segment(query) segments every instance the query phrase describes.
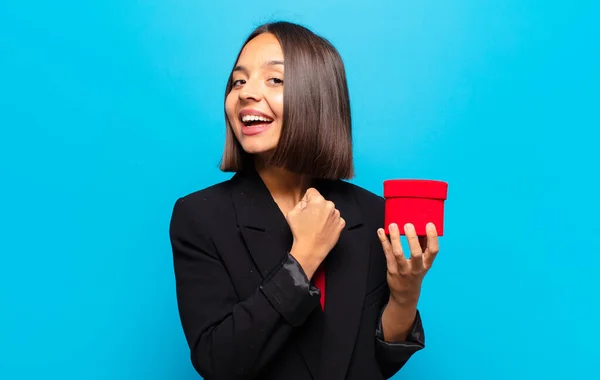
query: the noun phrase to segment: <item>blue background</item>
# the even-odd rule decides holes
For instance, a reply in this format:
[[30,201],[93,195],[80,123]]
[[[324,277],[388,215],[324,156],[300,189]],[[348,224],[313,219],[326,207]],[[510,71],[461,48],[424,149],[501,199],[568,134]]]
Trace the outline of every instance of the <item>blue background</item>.
[[597,20],[599,6],[590,1],[476,0],[374,1],[173,1],[9,1],[0,3],[0,379],[196,379],[177,315],[168,226],[175,198],[230,177],[217,169],[224,140],[223,95],[226,78],[244,38],[258,24],[280,18],[304,24],[333,41],[347,65],[354,121],[357,176],[354,182],[381,195],[383,180],[390,178],[427,178],[447,180],[450,185],[445,231],[438,260],[426,279],[420,306],[428,338],[427,348],[412,358],[397,379],[589,379],[598,376],[600,302],[598,224],[599,199],[598,162],[600,36]]

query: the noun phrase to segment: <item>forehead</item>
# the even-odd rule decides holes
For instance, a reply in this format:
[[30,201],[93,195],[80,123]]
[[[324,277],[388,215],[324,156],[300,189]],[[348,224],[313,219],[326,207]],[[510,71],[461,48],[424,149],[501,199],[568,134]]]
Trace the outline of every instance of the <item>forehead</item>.
[[261,66],[266,62],[275,60],[279,61],[283,61],[283,53],[279,42],[273,34],[268,33],[264,33],[254,38],[246,44],[242,51],[238,60],[238,64],[249,68]]

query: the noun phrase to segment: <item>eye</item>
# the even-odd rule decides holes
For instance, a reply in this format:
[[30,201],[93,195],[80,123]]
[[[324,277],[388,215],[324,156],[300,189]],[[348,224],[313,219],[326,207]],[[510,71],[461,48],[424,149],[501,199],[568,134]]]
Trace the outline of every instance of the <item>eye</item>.
[[245,84],[245,80],[239,79],[240,80],[235,80],[232,82],[232,86],[235,87],[239,87],[244,84]]
[[283,84],[283,80],[278,78],[271,78],[267,81],[270,83],[275,85],[279,85]]

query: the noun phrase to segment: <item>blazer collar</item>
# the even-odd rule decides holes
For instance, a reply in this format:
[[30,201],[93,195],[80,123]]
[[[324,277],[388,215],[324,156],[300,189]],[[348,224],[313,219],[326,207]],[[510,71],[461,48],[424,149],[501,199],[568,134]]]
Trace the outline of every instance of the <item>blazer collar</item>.
[[[237,173],[231,179],[231,192],[236,211],[238,225],[265,231],[270,230],[281,230],[282,225],[287,225],[285,217],[272,197],[268,189],[259,174],[253,169],[248,169]],[[352,195],[347,191],[343,191],[344,185],[341,180],[335,180],[315,179],[313,185],[325,198],[333,202],[346,222],[346,229],[351,229],[363,223],[362,215]]]
[[254,170],[247,169],[241,172],[236,173],[231,180],[231,193],[237,217],[237,225],[264,231],[269,230],[280,230],[283,225],[287,225],[285,218],[258,173]]

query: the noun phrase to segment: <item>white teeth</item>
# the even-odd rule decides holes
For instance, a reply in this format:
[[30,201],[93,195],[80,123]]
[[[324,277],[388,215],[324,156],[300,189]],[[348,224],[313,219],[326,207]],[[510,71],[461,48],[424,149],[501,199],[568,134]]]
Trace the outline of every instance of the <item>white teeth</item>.
[[265,117],[253,115],[246,115],[242,117],[242,122],[265,121],[263,122],[271,122],[274,120]]

